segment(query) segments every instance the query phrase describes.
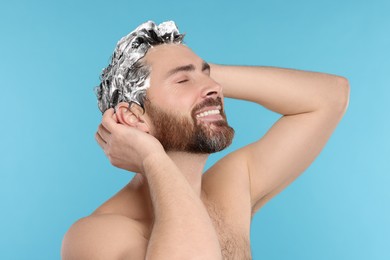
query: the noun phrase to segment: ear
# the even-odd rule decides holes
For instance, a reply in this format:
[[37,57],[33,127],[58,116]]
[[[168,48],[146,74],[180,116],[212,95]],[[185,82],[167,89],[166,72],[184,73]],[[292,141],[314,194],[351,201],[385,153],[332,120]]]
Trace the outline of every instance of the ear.
[[118,122],[124,125],[137,128],[138,129],[147,133],[149,133],[149,127],[145,120],[144,121],[143,109],[138,105],[134,103],[128,104],[130,103],[124,102],[120,102],[116,107],[116,115]]

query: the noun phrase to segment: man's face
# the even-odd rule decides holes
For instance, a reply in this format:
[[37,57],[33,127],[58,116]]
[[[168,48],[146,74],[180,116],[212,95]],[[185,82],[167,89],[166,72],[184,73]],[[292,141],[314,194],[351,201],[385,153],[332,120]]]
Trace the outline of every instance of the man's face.
[[219,151],[230,145],[234,135],[234,130],[227,123],[223,107],[223,98],[221,86],[216,83],[210,76],[210,71],[206,63],[195,54],[187,46],[172,44],[153,47],[145,57],[147,62],[151,67],[151,86],[147,92],[148,99],[145,103],[145,110],[151,121],[153,128],[151,132],[162,144],[166,151],[184,151],[194,153],[211,153]]

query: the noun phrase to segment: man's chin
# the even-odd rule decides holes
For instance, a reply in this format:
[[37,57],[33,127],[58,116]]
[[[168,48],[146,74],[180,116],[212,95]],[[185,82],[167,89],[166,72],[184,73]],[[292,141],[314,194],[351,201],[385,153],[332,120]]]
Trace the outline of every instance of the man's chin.
[[199,145],[200,150],[205,152],[206,153],[215,153],[223,150],[229,146],[230,146],[234,137],[234,129],[230,127],[224,122],[224,124],[220,125],[214,125],[208,128],[208,131],[203,131],[203,137],[199,139],[198,140],[197,144]]

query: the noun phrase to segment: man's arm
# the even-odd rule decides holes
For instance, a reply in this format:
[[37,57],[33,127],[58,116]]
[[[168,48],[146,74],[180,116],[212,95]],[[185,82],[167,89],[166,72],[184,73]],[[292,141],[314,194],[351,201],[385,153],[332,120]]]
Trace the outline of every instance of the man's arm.
[[260,140],[235,152],[236,156],[246,158],[249,177],[250,187],[252,211],[254,212],[298,177],[313,161],[325,145],[346,110],[349,100],[349,88],[348,81],[342,77],[328,74],[269,67],[224,66],[211,64],[211,77],[223,86],[223,94],[227,97],[255,102],[273,111],[283,115]]
[[168,156],[164,153],[155,155],[145,161],[145,175],[147,178],[152,199],[155,217],[155,221],[151,237],[148,246],[146,259],[222,259],[221,250],[216,232],[206,209],[200,198],[196,194],[185,178]]
[[[202,202],[181,172],[165,152],[161,144],[152,136],[137,129],[118,124],[114,119],[113,108],[105,112],[96,138],[113,165],[129,170],[136,170],[145,176],[148,183],[154,211],[154,224],[149,242],[145,240],[136,229],[124,220],[119,223],[119,220],[106,217],[85,219],[75,224],[65,237],[63,245],[63,259],[140,259],[162,259],[222,259],[221,250],[219,240],[207,211]],[[125,140],[132,140],[130,143]]]

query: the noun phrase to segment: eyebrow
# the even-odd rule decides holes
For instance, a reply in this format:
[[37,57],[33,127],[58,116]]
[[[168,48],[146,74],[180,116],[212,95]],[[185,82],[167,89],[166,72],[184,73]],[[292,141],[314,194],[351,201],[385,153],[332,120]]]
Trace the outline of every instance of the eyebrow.
[[[166,77],[167,78],[179,72],[186,71],[186,72],[191,71],[195,71],[195,66],[193,64],[189,64],[187,65],[181,66],[174,68],[171,70],[167,72]],[[202,64],[202,71],[209,70],[210,70],[210,65],[205,61],[203,61]]]

